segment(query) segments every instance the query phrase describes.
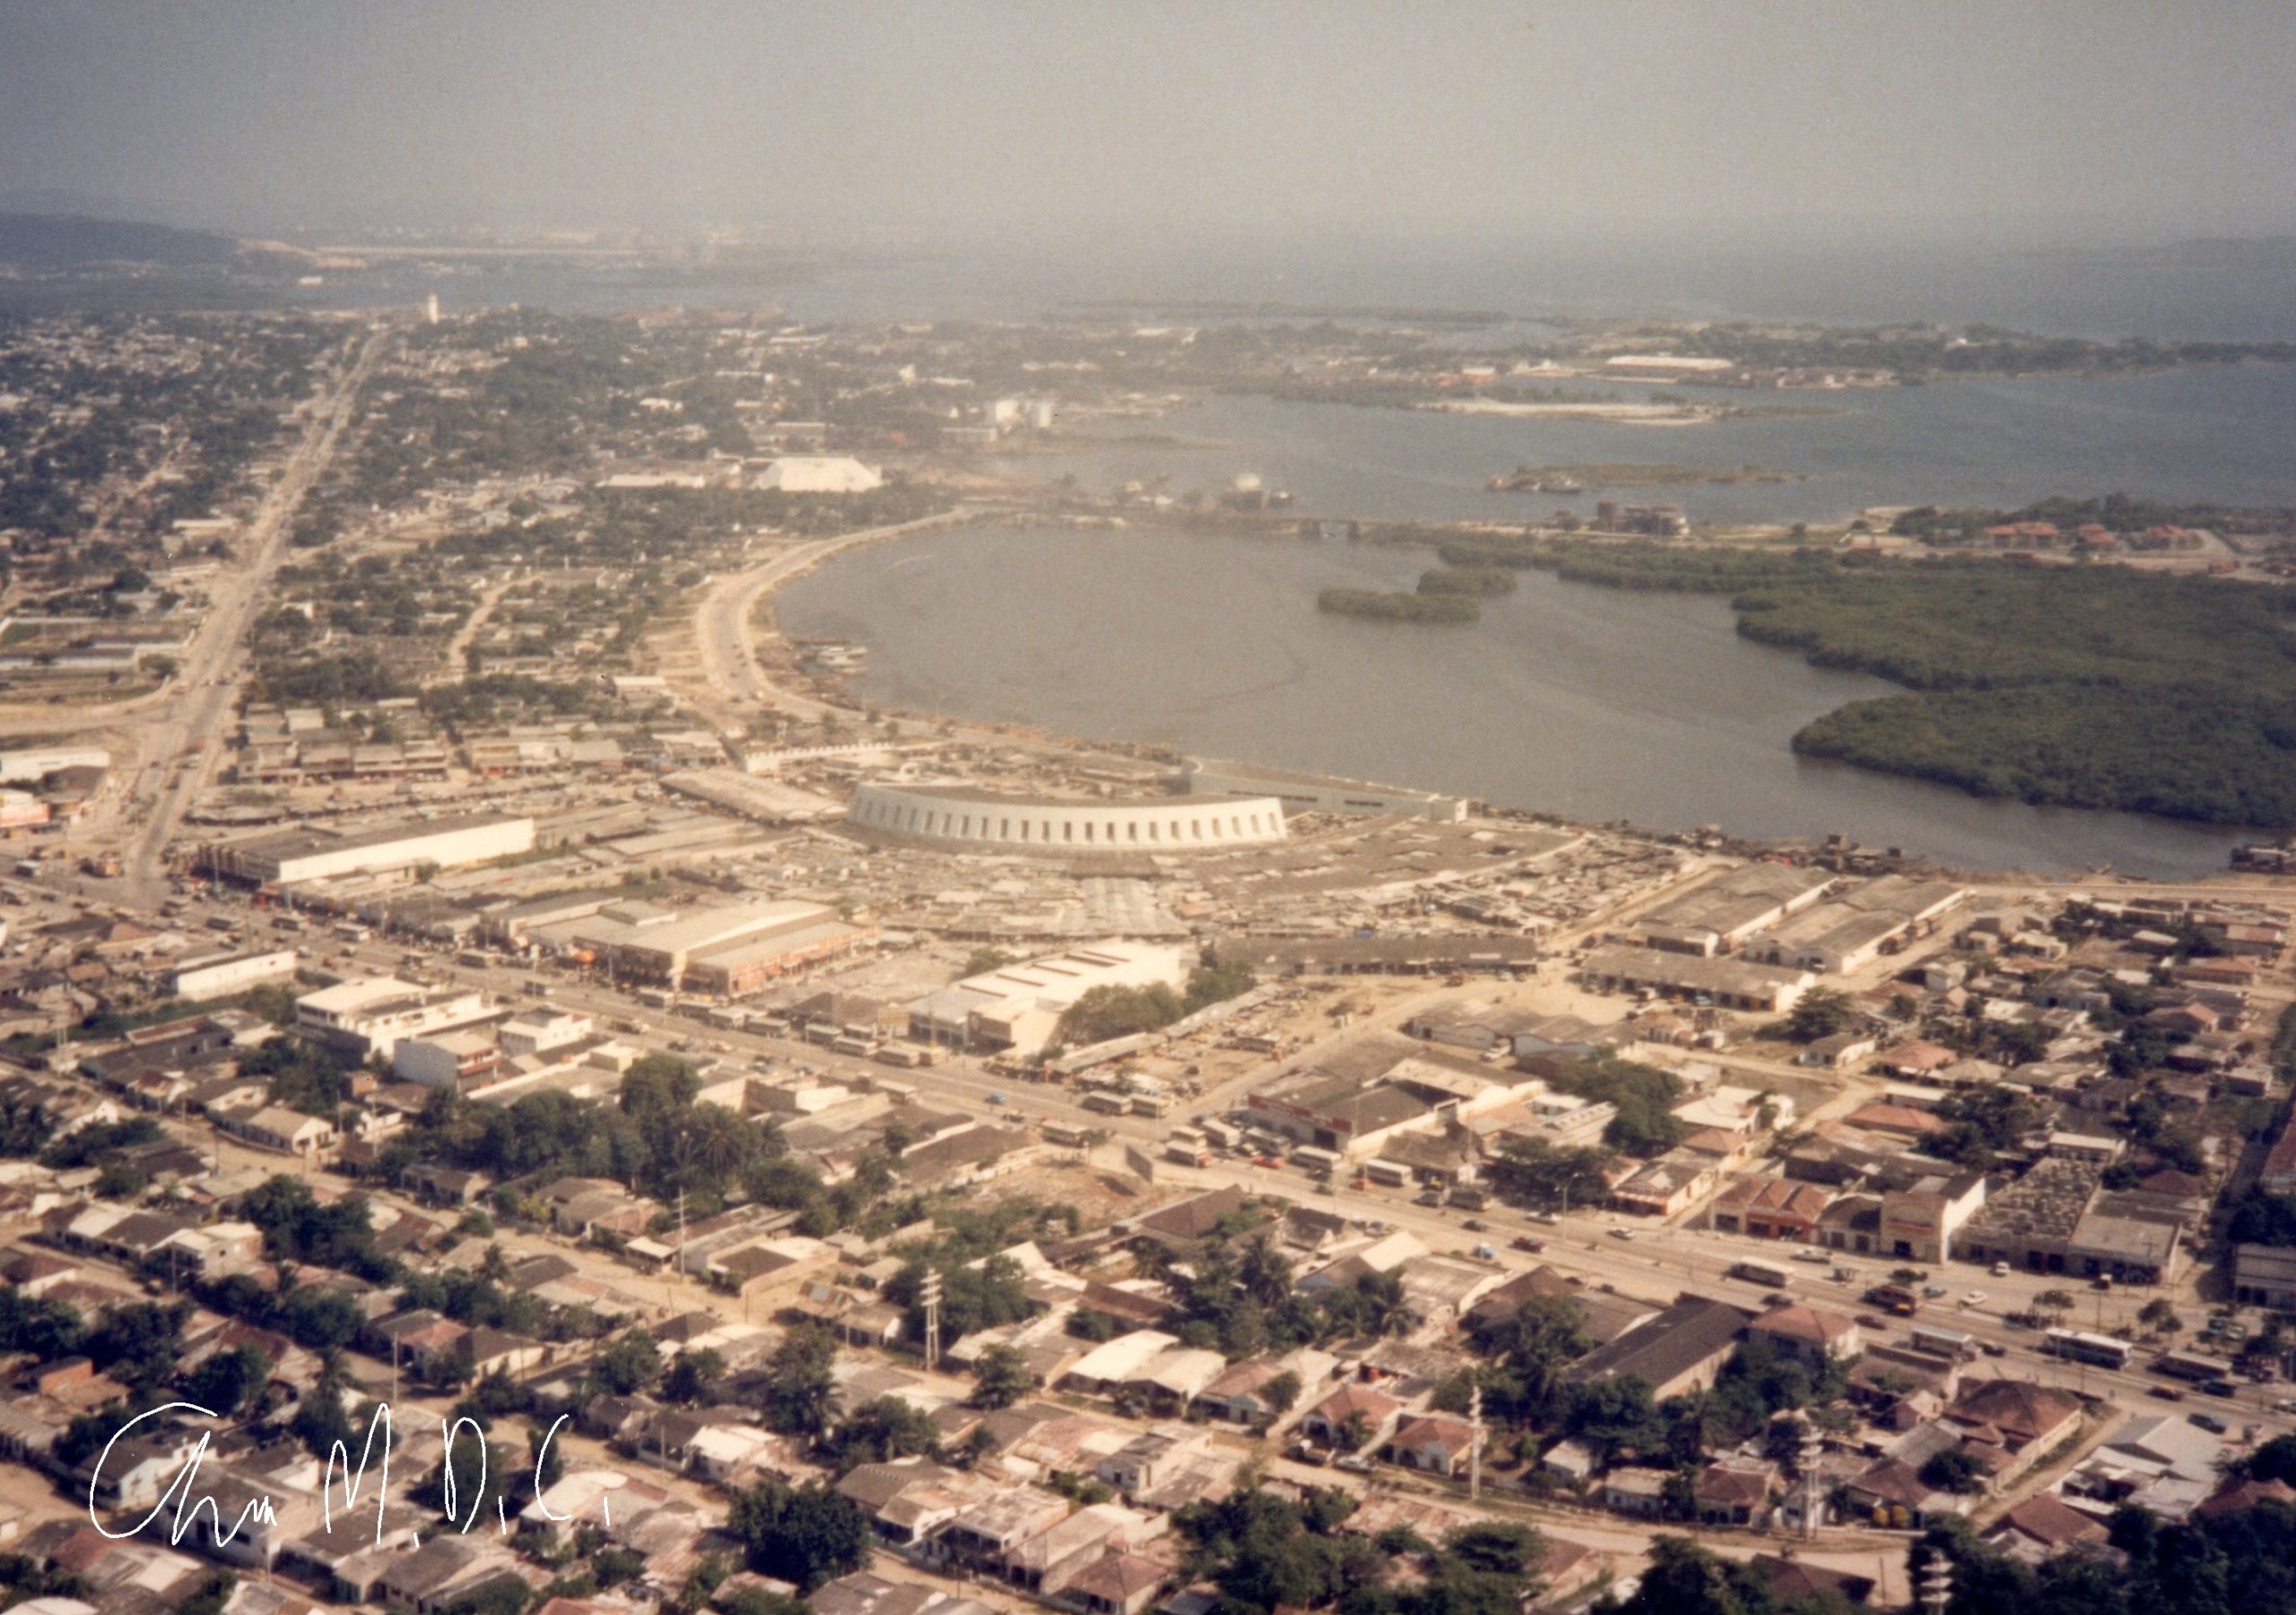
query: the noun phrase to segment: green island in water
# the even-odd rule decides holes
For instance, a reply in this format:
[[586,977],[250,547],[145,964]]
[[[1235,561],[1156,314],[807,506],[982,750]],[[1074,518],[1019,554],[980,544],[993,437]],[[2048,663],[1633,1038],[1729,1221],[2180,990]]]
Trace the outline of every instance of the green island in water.
[[1320,590],[1316,604],[1322,612],[1378,621],[1454,624],[1474,622],[1480,618],[1480,606],[1472,595],[1369,590],[1333,587]]
[[1511,593],[1517,586],[1513,572],[1505,565],[1443,566],[1422,573],[1415,592],[1327,588],[1318,593],[1318,611],[1370,621],[1444,624],[1474,622],[1480,618],[1479,598]]
[[1984,797],[2149,813],[2211,824],[2296,825],[2296,593],[2265,585],[2188,575],[2165,576],[2110,565],[2036,565],[1949,556],[1902,561],[1805,549],[1729,549],[1479,534],[1441,538],[1439,551],[1450,568],[1539,567],[1570,580],[1613,587],[1728,594],[1743,637],[1801,652],[1813,665],[1866,672],[1907,687],[1903,693],[1851,702],[1809,723],[1792,738],[1796,752],[1951,785]]

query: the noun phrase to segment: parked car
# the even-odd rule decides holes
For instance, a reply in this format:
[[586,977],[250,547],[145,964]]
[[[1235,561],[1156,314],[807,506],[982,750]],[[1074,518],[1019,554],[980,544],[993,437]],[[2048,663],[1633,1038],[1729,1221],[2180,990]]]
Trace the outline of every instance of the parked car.
[[1888,1327],[1888,1320],[1870,1313],[1862,1313],[1856,1315],[1855,1321],[1863,1328],[1870,1332],[1881,1332]]
[[1545,1248],[1545,1242],[1538,1238],[1526,1235],[1515,1237],[1510,1242],[1511,1248],[1534,1254],[1543,1253]]
[[1931,1284],[1924,1286],[1921,1293],[1926,1298],[1934,1299],[1944,1298],[1949,1292],[1945,1287]]
[[1989,1341],[1979,1341],[1980,1351],[1986,1356],[1996,1358],[2005,1357],[2008,1349],[2000,1343]]
[[2223,1435],[2229,1433],[2229,1426],[2223,1420],[2205,1412],[2195,1412],[2187,1416],[2190,1423],[2212,1434]]
[[2011,1270],[2008,1263],[2003,1260],[1997,1260],[1992,1263],[1990,1271],[1992,1276],[1997,1279],[2009,1276]]
[[2237,1394],[2238,1388],[2233,1382],[2221,1377],[2202,1382],[2199,1388],[2209,1395],[2220,1398],[2231,1398]]
[[2149,1388],[2149,1394],[2157,1398],[2173,1402],[2184,1401],[2186,1393],[2181,1389],[2167,1385],[2153,1385]]
[[1439,1207],[1443,1203],[1443,1196],[1439,1191],[1429,1189],[1414,1196],[1412,1204],[1423,1207]]
[[1974,1290],[1965,1293],[1961,1299],[1961,1306],[1972,1307],[1983,1305],[1988,1298],[1987,1292],[1979,1290]]

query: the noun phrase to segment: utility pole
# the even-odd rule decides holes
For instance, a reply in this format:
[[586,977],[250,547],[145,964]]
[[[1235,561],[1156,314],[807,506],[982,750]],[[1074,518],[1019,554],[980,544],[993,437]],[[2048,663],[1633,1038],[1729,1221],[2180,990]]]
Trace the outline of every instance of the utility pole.
[[1471,1430],[1469,1491],[1470,1501],[1478,1499],[1480,1495],[1481,1460],[1483,1439],[1483,1388],[1478,1379],[1471,1390],[1469,1413]]
[[924,1276],[919,1288],[919,1299],[923,1307],[925,1322],[925,1364],[928,1373],[935,1368],[940,1355],[940,1310],[943,1295],[943,1280],[938,1271],[930,1271]]

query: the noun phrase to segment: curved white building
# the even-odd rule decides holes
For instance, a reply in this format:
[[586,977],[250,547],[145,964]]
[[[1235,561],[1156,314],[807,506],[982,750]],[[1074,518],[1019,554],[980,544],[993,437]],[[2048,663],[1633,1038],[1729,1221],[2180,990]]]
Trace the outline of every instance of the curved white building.
[[1283,804],[1273,796],[1213,801],[1178,797],[1097,800],[1017,796],[953,785],[865,784],[858,788],[846,819],[854,827],[910,841],[969,851],[1066,855],[1187,851],[1269,844],[1287,838]]

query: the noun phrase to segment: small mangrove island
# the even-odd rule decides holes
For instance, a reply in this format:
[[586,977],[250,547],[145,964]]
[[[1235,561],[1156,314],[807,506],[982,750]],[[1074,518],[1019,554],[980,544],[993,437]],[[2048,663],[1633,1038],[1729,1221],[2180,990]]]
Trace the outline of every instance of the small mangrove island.
[[1379,591],[1333,587],[1321,590],[1318,596],[1317,608],[1323,612],[1376,621],[1452,624],[1474,622],[1480,616],[1480,606],[1472,594],[1425,594],[1399,591]]

